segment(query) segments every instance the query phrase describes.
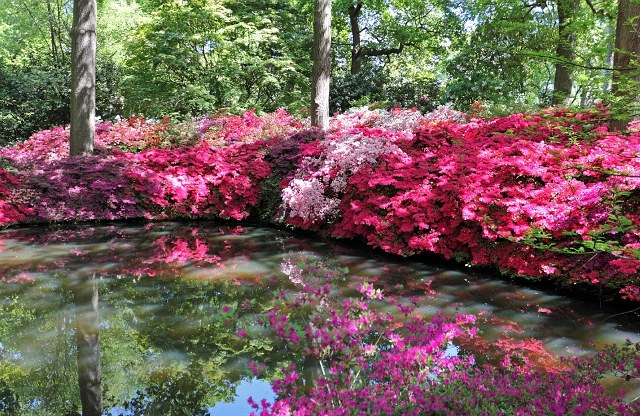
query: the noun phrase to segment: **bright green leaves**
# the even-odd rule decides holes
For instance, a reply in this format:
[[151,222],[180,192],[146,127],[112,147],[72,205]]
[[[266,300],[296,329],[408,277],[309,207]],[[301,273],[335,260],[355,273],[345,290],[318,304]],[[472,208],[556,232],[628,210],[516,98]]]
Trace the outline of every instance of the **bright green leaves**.
[[214,111],[220,108],[273,110],[281,106],[295,106],[305,91],[306,78],[283,40],[280,30],[272,24],[280,19],[295,18],[292,12],[281,18],[275,14],[282,2],[275,2],[259,11],[233,1],[218,1],[200,0],[192,2],[169,1],[151,2],[158,6],[149,16],[149,21],[138,28],[128,47],[128,76],[126,80],[126,91],[129,112],[141,112],[154,116],[173,114],[182,115],[194,115]]

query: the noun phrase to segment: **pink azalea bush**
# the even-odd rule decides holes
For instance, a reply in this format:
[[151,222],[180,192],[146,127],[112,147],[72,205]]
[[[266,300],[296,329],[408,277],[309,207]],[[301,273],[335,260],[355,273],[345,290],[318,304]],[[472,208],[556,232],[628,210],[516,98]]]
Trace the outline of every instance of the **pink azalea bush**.
[[[220,148],[211,146],[201,140],[187,139],[183,131],[164,120],[157,123],[136,118],[116,123],[106,122],[96,125],[96,157],[67,157],[69,150],[69,128],[58,127],[36,133],[30,139],[13,147],[0,149],[0,156],[11,171],[0,178],[5,187],[0,189],[2,200],[3,223],[118,219],[143,217],[152,218],[211,216],[239,219],[246,218],[259,199],[261,181],[270,174],[270,165],[264,161],[266,140],[250,144],[240,142]],[[254,126],[252,132],[258,135],[259,128]]]
[[315,142],[310,145],[304,146],[302,154],[305,156],[302,160],[296,175],[282,191],[283,208],[288,211],[290,218],[299,218],[303,221],[299,225],[308,226],[325,220],[336,215],[341,196],[347,186],[347,180],[362,167],[377,162],[381,155],[402,152],[393,142],[403,134],[376,129],[361,128],[350,130],[346,133],[339,132],[320,143]]
[[241,115],[218,115],[184,123],[138,119],[101,123],[96,126],[96,156],[67,158],[69,129],[58,127],[36,133],[27,141],[0,151],[5,169],[0,175],[1,223],[133,218],[202,217],[246,218],[260,208],[277,220],[295,226],[323,231],[335,237],[357,238],[389,252],[403,255],[431,252],[473,264],[495,266],[508,273],[565,282],[616,288],[625,299],[640,301],[640,214],[639,209],[640,133],[624,135],[607,131],[604,109],[575,114],[561,109],[489,119],[470,118],[445,106],[425,115],[411,109],[360,110],[333,117],[329,131],[301,130],[302,124],[282,110],[260,117],[251,111]]
[[270,175],[270,166],[263,160],[262,143],[235,145],[224,149],[203,145],[172,150],[166,149],[149,150],[136,154],[124,153],[118,156],[128,162],[124,174],[131,182],[133,190],[141,196],[141,204],[145,210],[145,216],[151,218],[163,218],[181,216],[216,216],[240,220],[249,216],[250,209],[256,205],[259,199],[259,182]]
[[0,167],[0,225],[9,223],[15,223],[24,219],[28,215],[32,215],[33,213],[31,209],[22,204],[17,201],[10,201],[10,196],[13,188],[15,188],[19,183],[18,179]]
[[241,115],[217,115],[201,117],[198,121],[197,130],[198,136],[210,144],[218,146],[223,146],[239,142],[250,143],[275,137],[282,137],[302,128],[302,123],[297,120],[283,109],[278,110],[261,117],[257,116],[253,110],[248,111]]
[[534,115],[516,115],[461,124],[452,121],[432,122],[424,119],[412,135],[382,129],[375,133],[383,144],[377,147],[368,143],[367,156],[360,157],[358,149],[352,145],[347,152],[331,151],[337,146],[348,146],[353,136],[336,134],[319,143],[312,143],[301,148],[303,157],[293,180],[283,185],[283,207],[288,213],[286,220],[289,224],[326,230],[336,237],[362,238],[370,244],[389,252],[405,255],[427,251],[481,265],[495,265],[509,273],[621,288],[625,298],[638,301],[638,271],[640,267],[640,213],[638,204],[640,177],[640,134],[623,136],[609,132],[604,123],[605,117],[599,110],[578,114],[556,109]]

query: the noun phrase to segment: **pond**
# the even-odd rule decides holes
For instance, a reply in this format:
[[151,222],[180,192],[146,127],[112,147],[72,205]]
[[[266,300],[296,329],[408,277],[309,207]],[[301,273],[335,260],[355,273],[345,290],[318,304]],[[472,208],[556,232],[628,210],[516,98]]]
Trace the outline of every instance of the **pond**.
[[[558,356],[582,356],[613,342],[640,341],[640,326],[636,316],[617,316],[586,303],[469,272],[429,264],[419,259],[400,259],[337,242],[265,228],[204,222],[191,223],[161,222],[147,224],[120,224],[22,228],[0,230],[0,413],[20,415],[49,415],[78,414],[80,407],[79,384],[85,389],[83,397],[101,394],[105,412],[111,415],[151,415],[174,414],[243,415],[251,411],[247,398],[274,400],[269,381],[291,361],[306,364],[276,341],[266,329],[260,338],[260,322],[280,291],[295,293],[303,282],[321,285],[301,272],[300,266],[311,264],[329,271],[337,288],[334,297],[357,296],[356,285],[368,281],[388,293],[412,299],[418,306],[417,311],[425,315],[465,313],[477,314],[481,336],[474,345],[450,345],[450,355],[471,352],[489,361],[498,350],[527,350],[538,365],[552,367]],[[629,395],[638,394],[639,384],[608,380],[613,389],[625,388]],[[264,377],[256,378],[249,368],[252,361],[265,363]],[[254,336],[248,341],[237,338],[238,327],[254,327]],[[101,385],[93,385],[97,374],[101,374]]]

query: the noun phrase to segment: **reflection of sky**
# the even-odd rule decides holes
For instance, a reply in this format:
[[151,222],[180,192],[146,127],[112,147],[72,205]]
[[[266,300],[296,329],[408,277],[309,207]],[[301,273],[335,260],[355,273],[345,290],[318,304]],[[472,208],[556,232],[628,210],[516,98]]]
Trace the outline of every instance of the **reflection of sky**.
[[236,396],[234,401],[230,403],[224,402],[218,403],[213,407],[209,409],[208,415],[213,416],[221,416],[246,415],[250,414],[253,410],[247,401],[250,397],[258,404],[262,399],[266,399],[269,403],[273,403],[276,397],[270,385],[267,381],[261,380],[255,378],[251,380],[242,380],[236,390]]
[[[238,416],[250,414],[254,409],[247,403],[250,396],[256,403],[260,403],[265,398],[270,404],[275,401],[276,396],[268,382],[254,378],[250,380],[242,380],[239,384],[236,390],[236,396],[232,402],[221,402],[208,409],[207,415],[212,416]],[[117,407],[110,410],[107,414],[110,416],[131,416],[134,414],[120,407]]]

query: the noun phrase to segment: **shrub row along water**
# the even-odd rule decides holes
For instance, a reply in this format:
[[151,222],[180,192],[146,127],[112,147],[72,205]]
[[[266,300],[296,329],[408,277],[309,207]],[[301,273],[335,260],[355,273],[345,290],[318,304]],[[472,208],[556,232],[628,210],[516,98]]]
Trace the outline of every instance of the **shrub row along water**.
[[608,132],[604,108],[576,114],[559,108],[530,115],[519,114],[487,120],[468,117],[445,107],[425,115],[413,110],[361,110],[335,116],[327,133],[309,129],[282,110],[259,118],[255,114],[207,116],[191,122],[147,121],[140,118],[97,125],[97,153],[91,157],[68,157],[68,129],[61,127],[36,133],[26,142],[0,151],[4,169],[0,170],[0,222],[4,224],[39,222],[135,218],[216,217],[244,219],[253,214],[266,220],[324,232],[335,237],[359,238],[386,251],[403,255],[432,252],[472,264],[496,266],[510,274],[614,288],[626,299],[640,301],[638,277],[640,266],[640,133],[624,135]]

